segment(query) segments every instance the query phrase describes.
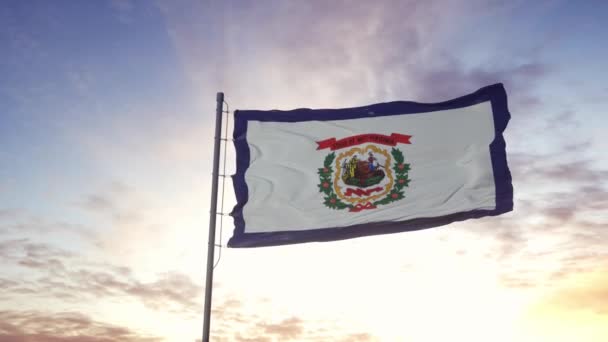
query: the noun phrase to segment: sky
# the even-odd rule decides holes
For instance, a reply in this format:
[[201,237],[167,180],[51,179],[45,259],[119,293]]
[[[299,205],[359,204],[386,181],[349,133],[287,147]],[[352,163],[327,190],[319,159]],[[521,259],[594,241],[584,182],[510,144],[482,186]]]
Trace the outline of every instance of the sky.
[[[197,341],[201,337],[216,92],[223,91],[230,109],[341,108],[398,100],[438,102],[461,96],[498,81],[506,86],[512,118],[505,134],[514,187],[515,211],[498,217],[471,220],[434,229],[332,242],[249,249],[221,249],[221,258],[215,270],[211,329],[212,341],[262,342],[285,341],[448,341],[608,341],[608,187],[607,128],[608,85],[607,1],[448,0],[326,1],[93,0],[85,1],[3,0],[0,15],[0,342],[109,342]],[[233,230],[232,218],[223,218],[217,244],[225,245]],[[222,212],[230,212],[234,203],[231,184],[226,183]],[[234,149],[227,145],[227,174],[234,173]]]

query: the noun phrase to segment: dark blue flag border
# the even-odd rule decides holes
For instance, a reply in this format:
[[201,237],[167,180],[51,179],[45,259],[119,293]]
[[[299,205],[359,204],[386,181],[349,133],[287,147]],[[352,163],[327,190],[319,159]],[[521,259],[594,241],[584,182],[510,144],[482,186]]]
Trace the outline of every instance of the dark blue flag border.
[[[440,103],[420,103],[408,101],[401,101],[382,103],[359,107],[338,109],[298,109],[286,111],[274,110],[267,111],[255,110],[237,110],[234,115],[235,119],[233,136],[236,153],[236,172],[232,177],[237,202],[231,214],[235,224],[234,234],[228,242],[228,247],[252,247],[273,246],[309,242],[333,241],[365,236],[411,231],[440,226],[468,219],[499,215],[513,210],[513,193],[512,180],[506,157],[506,146],[503,134],[511,115],[508,110],[506,93],[502,83],[484,87],[468,95]],[[291,231],[282,231],[259,233],[245,233],[246,223],[243,216],[243,208],[248,200],[248,188],[244,177],[250,162],[250,152],[246,137],[248,121],[282,122],[323,121],[414,114],[467,107],[491,100],[495,130],[495,138],[489,146],[496,189],[496,208],[492,210],[483,210],[479,209],[437,217],[420,218],[396,222],[378,222],[339,227]]]

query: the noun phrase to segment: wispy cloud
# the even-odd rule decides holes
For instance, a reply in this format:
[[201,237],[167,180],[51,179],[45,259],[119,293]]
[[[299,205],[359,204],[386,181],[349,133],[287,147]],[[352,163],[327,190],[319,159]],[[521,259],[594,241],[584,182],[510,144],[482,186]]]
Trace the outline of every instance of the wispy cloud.
[[602,269],[591,272],[582,272],[575,277],[566,282],[562,283],[560,287],[553,290],[548,293],[540,304],[543,306],[550,306],[560,311],[573,312],[571,313],[584,312],[601,315],[608,319],[608,288],[607,284],[608,276],[607,270],[608,264],[604,264]]
[[280,322],[272,324],[264,323],[260,324],[259,327],[265,335],[274,335],[283,340],[297,339],[303,332],[303,321],[296,317],[291,317]]
[[51,312],[29,311],[0,311],[0,340],[6,342],[110,342],[114,341],[137,342],[159,342],[164,340],[160,338],[147,336],[123,327],[96,321],[79,312]]
[[507,215],[486,220],[462,224],[463,232],[472,233],[471,238],[481,238],[487,245],[484,256],[494,261],[499,271],[499,281],[504,287],[520,289],[553,288],[561,282],[585,273],[596,271],[603,266],[597,262],[608,258],[605,243],[608,239],[608,216],[604,215],[608,208],[607,171],[586,157],[592,145],[584,141],[579,143],[565,143],[550,152],[529,152],[515,153],[509,156],[513,173],[515,192],[515,211]]
[[1,209],[0,210],[0,221],[13,219],[17,217],[20,213],[20,210],[16,209],[11,209],[3,208]]
[[[217,24],[217,35],[206,40],[207,50],[194,42],[211,33],[198,24],[200,18],[168,6],[163,9],[175,45],[191,75],[207,75],[200,82],[206,84],[216,84],[246,107],[281,108],[306,105],[311,107],[363,105],[365,101],[392,100],[412,100],[434,102],[450,99],[492,83],[504,82],[511,93],[513,106],[531,106],[540,104],[541,98],[535,91],[540,82],[554,71],[551,66],[533,56],[519,56],[510,60],[498,55],[489,57],[475,66],[466,65],[458,54],[441,42],[448,42],[457,29],[459,15],[473,10],[477,13],[508,11],[512,9],[487,5],[483,2],[401,1],[385,1],[381,3],[335,1],[330,4],[318,2],[274,2],[272,6],[249,7],[226,1],[220,7],[200,8],[200,11],[219,14],[207,19]],[[216,51],[216,63],[197,63],[202,58],[208,58],[208,50]],[[243,51],[255,48],[256,53],[242,59]],[[352,98],[356,98],[362,103],[352,103]],[[510,62],[498,64],[495,60]]]
[[434,102],[440,99],[451,99],[486,85],[503,82],[509,93],[511,108],[527,107],[540,104],[541,99],[539,95],[534,95],[535,86],[550,73],[550,68],[546,65],[536,61],[522,64],[515,64],[504,67],[479,67],[469,70],[454,58],[452,62],[442,67],[430,67],[417,69],[411,74],[419,91],[418,97]]
[[245,303],[234,297],[229,297],[215,306],[212,312],[214,327],[212,331],[214,340],[221,341],[248,341],[252,342],[291,341],[325,341],[329,340],[336,341],[378,341],[371,334],[363,332],[354,332],[327,321],[311,321],[297,316],[293,316],[281,319],[271,318],[266,318],[259,314],[251,307],[251,303]]
[[135,278],[134,273],[127,267],[104,264],[96,264],[79,260],[78,255],[45,244],[33,243],[26,239],[19,239],[0,242],[0,263],[13,267],[17,266],[28,270],[37,276],[30,279],[16,279],[6,283],[7,287],[6,294],[11,293],[15,295],[26,293],[30,295],[60,298],[73,302],[78,301],[88,301],[103,297],[119,297],[125,299],[138,301],[153,309],[171,310],[181,312],[185,314],[197,312],[203,287],[193,282],[189,276],[173,272],[158,275],[156,280],[143,282]]
[[114,209],[114,204],[107,198],[97,194],[93,194],[86,197],[81,204],[83,208],[93,211],[100,211],[105,212]]
[[85,196],[81,201],[77,202],[78,206],[92,213],[94,213],[109,217],[113,223],[136,223],[141,220],[141,206],[137,207],[133,204],[132,194],[124,193],[119,194],[115,193],[94,193]]
[[76,236],[90,243],[95,243],[96,238],[90,227],[83,224],[52,220],[48,217],[44,217],[33,215],[29,211],[18,209],[20,210],[7,210],[4,216],[0,215],[0,234],[8,235],[23,236],[27,237],[34,236],[66,235],[70,237]]

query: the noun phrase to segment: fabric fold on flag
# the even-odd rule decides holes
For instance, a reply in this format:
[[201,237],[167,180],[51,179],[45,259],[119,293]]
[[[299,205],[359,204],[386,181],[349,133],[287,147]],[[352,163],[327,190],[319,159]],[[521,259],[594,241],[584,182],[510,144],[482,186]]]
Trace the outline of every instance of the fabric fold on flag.
[[236,110],[233,136],[236,152],[236,172],[232,177],[237,202],[231,214],[235,224],[234,233],[228,243],[228,247],[253,247],[282,245],[318,241],[329,241],[431,228],[469,219],[500,215],[513,210],[513,190],[503,134],[510,119],[505,89],[502,84],[494,84],[453,100],[436,103],[421,103],[409,101],[397,101],[343,109]]

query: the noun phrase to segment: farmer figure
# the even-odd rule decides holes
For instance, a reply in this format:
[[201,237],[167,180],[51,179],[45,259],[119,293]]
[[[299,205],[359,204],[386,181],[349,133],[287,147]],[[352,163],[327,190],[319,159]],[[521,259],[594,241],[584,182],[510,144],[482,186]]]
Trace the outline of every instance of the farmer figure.
[[368,159],[368,163],[369,171],[373,172],[375,169],[375,163],[377,160],[374,156],[372,152],[369,152],[368,155],[369,155]]

